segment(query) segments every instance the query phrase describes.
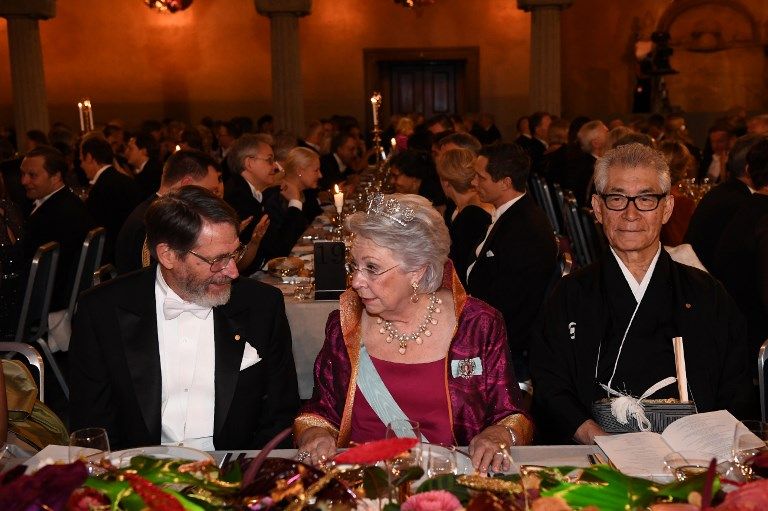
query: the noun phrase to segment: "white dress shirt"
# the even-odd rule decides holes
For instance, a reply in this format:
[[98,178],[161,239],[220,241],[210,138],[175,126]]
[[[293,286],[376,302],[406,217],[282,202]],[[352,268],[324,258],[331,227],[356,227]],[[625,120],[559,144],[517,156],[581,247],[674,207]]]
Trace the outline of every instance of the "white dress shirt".
[[110,167],[110,165],[104,165],[98,170],[93,179],[88,182],[93,186],[93,184],[94,186],[101,175],[106,169]]
[[621,270],[635,298],[637,303],[640,303],[648,287],[662,248],[659,242],[659,248],[643,278],[639,283],[631,272],[619,257],[611,246],[611,252],[616,259]]
[[209,312],[203,320],[189,312],[183,312],[174,319],[166,320],[163,311],[163,304],[166,298],[184,302],[168,285],[158,267],[156,275],[155,290],[157,322],[162,381],[161,404],[161,444],[166,445],[182,445],[208,451],[213,450],[213,430],[215,403],[215,357],[213,312]]
[[522,198],[526,194],[524,193],[501,205],[499,208],[495,209],[492,215],[492,221],[488,228],[485,236],[481,243],[477,247],[475,252],[476,258],[470,265],[467,270],[467,278],[468,278],[476,262],[479,257],[491,231],[499,218],[514,204]]
[[54,194],[63,189],[64,188],[63,184],[62,186],[44,197],[37,199],[33,202],[34,206],[33,210],[31,211],[30,215],[36,211],[40,206]]
[[347,165],[343,163],[343,162],[336,152],[334,152],[333,155],[339,167],[340,174],[344,174],[345,173],[347,169]]

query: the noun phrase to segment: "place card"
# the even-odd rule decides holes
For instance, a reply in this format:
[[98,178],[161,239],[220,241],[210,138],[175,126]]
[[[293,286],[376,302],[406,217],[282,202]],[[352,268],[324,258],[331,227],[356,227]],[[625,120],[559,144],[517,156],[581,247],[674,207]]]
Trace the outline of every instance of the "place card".
[[315,300],[337,300],[346,288],[346,272],[345,265],[346,261],[345,246],[344,242],[334,241],[316,240],[314,246]]

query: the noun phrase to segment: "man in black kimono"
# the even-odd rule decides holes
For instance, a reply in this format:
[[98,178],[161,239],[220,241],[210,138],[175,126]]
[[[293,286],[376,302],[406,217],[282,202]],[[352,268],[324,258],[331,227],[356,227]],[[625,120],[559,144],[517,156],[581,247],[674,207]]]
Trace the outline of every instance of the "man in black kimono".
[[[638,397],[660,380],[676,374],[672,338],[680,336],[684,341],[689,393],[699,412],[726,408],[741,416],[749,402],[750,390],[746,353],[746,335],[744,321],[732,300],[718,282],[706,273],[673,261],[662,248],[659,239],[661,227],[670,217],[675,203],[670,191],[669,171],[661,153],[639,144],[630,144],[611,150],[596,163],[595,182],[597,193],[592,198],[593,209],[604,230],[610,246],[609,252],[597,262],[563,279],[546,308],[542,324],[532,342],[531,365],[534,387],[533,412],[542,441],[553,443],[593,443],[595,436],[607,434],[592,418],[591,403],[609,396],[601,384],[627,395]],[[652,398],[679,398],[676,384],[659,389]]]

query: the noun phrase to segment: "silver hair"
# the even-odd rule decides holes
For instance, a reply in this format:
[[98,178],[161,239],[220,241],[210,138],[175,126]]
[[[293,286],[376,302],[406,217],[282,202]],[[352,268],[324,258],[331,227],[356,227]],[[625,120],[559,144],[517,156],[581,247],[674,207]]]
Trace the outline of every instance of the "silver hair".
[[592,152],[592,148],[591,143],[599,134],[600,127],[607,129],[602,121],[598,120],[586,122],[579,130],[577,135],[582,151],[588,154]]
[[671,186],[671,178],[669,168],[664,156],[660,151],[638,143],[619,146],[605,153],[595,164],[594,176],[595,188],[598,193],[605,193],[608,185],[608,173],[610,168],[634,168],[643,167],[652,169],[657,173],[660,187],[662,193],[669,193]]
[[440,287],[443,277],[443,270],[448,257],[450,242],[448,230],[441,215],[426,198],[411,194],[394,194],[384,196],[385,200],[396,199],[403,208],[408,207],[413,209],[413,219],[403,225],[388,217],[377,213],[358,212],[348,217],[345,223],[348,230],[356,236],[365,238],[380,246],[391,250],[395,258],[399,259],[402,269],[407,272],[427,268],[419,284],[419,291],[424,292],[434,292]]
[[227,155],[227,163],[229,168],[232,173],[237,174],[242,173],[245,168],[245,159],[249,156],[253,156],[254,152],[259,150],[263,144],[272,147],[273,139],[269,135],[248,133],[239,137],[232,145]]

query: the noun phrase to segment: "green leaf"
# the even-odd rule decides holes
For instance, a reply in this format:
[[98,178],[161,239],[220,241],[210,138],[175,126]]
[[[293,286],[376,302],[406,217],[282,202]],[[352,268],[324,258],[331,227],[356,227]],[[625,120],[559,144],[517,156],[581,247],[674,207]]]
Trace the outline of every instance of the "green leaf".
[[[683,481],[676,481],[660,487],[659,492],[659,496],[667,496],[679,500],[687,500],[689,494],[694,491],[699,493],[703,493],[704,486],[706,483],[706,473],[702,473],[694,476],[688,477]],[[716,494],[720,487],[720,480],[716,476],[712,483],[712,495]]]
[[383,498],[388,496],[389,483],[387,474],[382,468],[374,466],[369,466],[364,468],[363,473],[363,487],[366,497],[370,499]]
[[401,475],[392,482],[393,486],[399,486],[403,484],[411,481],[415,481],[421,478],[424,474],[424,470],[419,466],[411,466],[401,472]]
[[384,511],[400,511],[401,507],[397,504],[392,503],[388,503],[381,509]]
[[437,490],[444,490],[450,492],[455,496],[465,505],[469,502],[470,494],[468,488],[459,484],[456,480],[456,476],[448,474],[446,475],[442,475],[426,480],[416,489],[416,493],[420,493]]
[[219,478],[224,481],[232,483],[238,483],[242,482],[243,475],[242,470],[240,463],[230,463],[227,471],[220,474]]

